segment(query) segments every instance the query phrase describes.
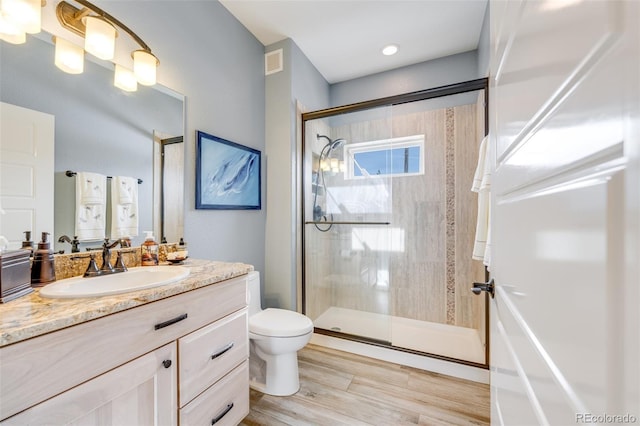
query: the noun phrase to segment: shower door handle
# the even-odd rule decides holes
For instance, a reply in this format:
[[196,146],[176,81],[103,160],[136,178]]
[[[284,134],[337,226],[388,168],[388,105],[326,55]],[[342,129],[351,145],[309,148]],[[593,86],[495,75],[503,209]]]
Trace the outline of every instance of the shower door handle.
[[495,296],[495,285],[494,280],[492,277],[488,282],[484,283],[478,283],[474,282],[472,287],[471,290],[474,294],[479,295],[483,291],[485,291],[490,294],[493,299]]

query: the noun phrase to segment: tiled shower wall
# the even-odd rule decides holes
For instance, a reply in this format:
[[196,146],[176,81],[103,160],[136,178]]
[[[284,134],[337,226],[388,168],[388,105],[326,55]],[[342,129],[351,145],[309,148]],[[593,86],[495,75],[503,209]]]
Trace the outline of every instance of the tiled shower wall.
[[[470,190],[483,131],[483,114],[478,109],[482,103],[418,112],[410,112],[400,115],[394,111],[393,117],[332,127],[331,138],[343,137],[350,143],[354,143],[421,134],[425,135],[425,174],[417,176],[393,177],[391,190],[392,206],[391,227],[404,230],[404,251],[381,254],[388,257],[390,285],[386,288],[369,285],[362,280],[363,261],[362,254],[346,256],[343,249],[349,245],[350,227],[340,226],[327,233],[310,233],[307,238],[315,240],[312,251],[307,243],[307,257],[313,251],[313,267],[323,271],[307,274],[307,301],[308,313],[312,319],[331,306],[381,313],[408,318],[479,329],[483,327],[484,311],[482,299],[469,291],[474,281],[484,281],[484,268],[481,262],[471,260],[477,211],[477,195]],[[334,176],[328,184],[338,186],[349,186],[352,182],[338,181]]]

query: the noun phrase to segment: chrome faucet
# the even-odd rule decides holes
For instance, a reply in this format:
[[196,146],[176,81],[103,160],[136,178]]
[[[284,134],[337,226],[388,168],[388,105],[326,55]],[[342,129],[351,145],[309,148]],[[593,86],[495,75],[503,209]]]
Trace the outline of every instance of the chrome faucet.
[[73,253],[77,253],[80,251],[79,248],[79,243],[80,243],[76,235],[74,237],[72,241],[67,235],[62,235],[58,240],[59,243],[66,242],[71,244],[72,248],[71,252]]

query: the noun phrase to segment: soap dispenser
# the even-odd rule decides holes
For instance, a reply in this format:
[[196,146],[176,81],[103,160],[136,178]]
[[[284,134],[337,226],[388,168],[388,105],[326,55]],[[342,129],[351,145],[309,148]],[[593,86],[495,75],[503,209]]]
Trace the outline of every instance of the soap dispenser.
[[153,266],[158,265],[158,258],[159,246],[152,235],[152,231],[145,231],[146,235],[145,241],[141,246],[141,266]]
[[33,254],[34,244],[33,246],[33,241],[31,241],[31,231],[24,231],[25,236],[25,240],[22,243],[21,249],[22,248],[23,249],[30,250],[30,256],[34,255]]
[[56,280],[55,271],[55,266],[53,252],[48,241],[49,232],[42,232],[42,241],[38,243],[38,249],[34,251],[34,256],[31,271],[31,281],[32,287],[41,287]]

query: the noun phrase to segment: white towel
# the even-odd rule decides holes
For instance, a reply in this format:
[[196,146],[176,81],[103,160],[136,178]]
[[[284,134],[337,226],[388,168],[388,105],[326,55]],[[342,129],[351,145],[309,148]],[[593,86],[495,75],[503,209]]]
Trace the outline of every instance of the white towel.
[[488,137],[484,136],[480,146],[477,166],[471,190],[478,193],[478,213],[474,246],[473,251],[472,258],[476,260],[482,260],[484,264],[489,268],[491,263],[491,252],[490,248],[491,234],[490,220],[491,216],[490,205],[491,170],[490,143]]
[[106,176],[100,174],[87,172],[78,172],[76,176],[76,209],[75,234],[80,241],[93,241],[105,239],[106,191]]
[[117,176],[112,178],[111,185],[111,202],[112,206],[111,223],[111,239],[139,236],[138,224],[138,186],[137,179],[130,177]]

